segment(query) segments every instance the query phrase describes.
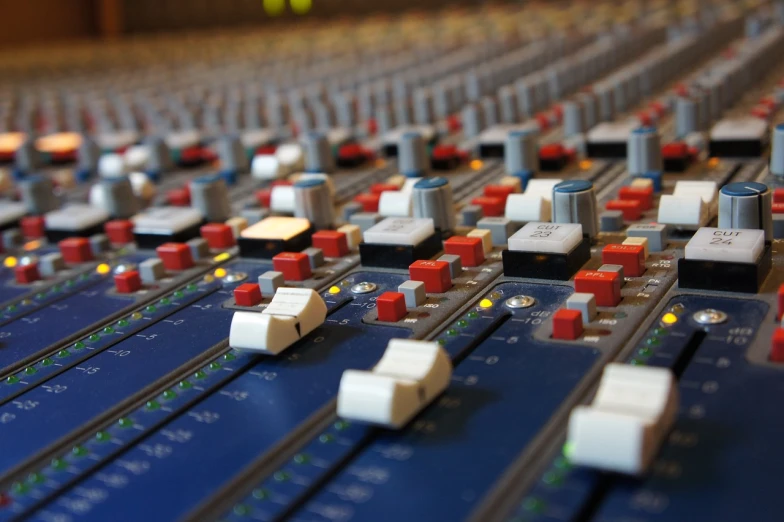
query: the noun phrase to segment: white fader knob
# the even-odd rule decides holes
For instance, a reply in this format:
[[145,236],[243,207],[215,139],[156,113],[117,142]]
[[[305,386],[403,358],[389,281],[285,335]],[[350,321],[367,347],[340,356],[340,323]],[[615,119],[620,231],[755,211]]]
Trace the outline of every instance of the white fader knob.
[[448,355],[439,343],[400,339],[391,339],[380,362],[370,371],[345,370],[341,379],[338,396],[337,413],[341,418],[395,428],[401,428],[446,389],[452,374],[452,366]]
[[230,330],[229,345],[233,348],[246,351],[276,355],[283,351],[324,323],[327,312],[326,304],[317,292],[311,289],[299,288],[279,288],[270,303],[261,313],[238,311],[234,313]]
[[610,471],[635,475],[644,473],[653,460],[660,445],[674,423],[678,408],[679,398],[676,378],[669,369],[611,363],[605,367],[598,391],[591,405],[576,407],[570,415],[568,433],[569,460],[575,464]]

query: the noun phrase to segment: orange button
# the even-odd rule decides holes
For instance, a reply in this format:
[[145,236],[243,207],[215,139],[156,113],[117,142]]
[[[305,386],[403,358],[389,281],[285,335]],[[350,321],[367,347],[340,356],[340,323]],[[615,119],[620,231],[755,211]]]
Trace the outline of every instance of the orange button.
[[114,280],[116,292],[125,294],[137,292],[141,288],[142,284],[139,272],[134,270],[128,271],[114,275]]
[[107,222],[104,226],[104,230],[111,243],[119,245],[133,243],[134,241],[134,225],[132,221],[128,220],[114,220]]
[[272,258],[274,270],[282,273],[285,280],[296,281],[302,281],[311,277],[312,273],[309,259],[307,255],[302,253],[284,252],[276,255]]
[[314,247],[321,249],[326,257],[331,257],[335,258],[347,255],[349,252],[347,237],[345,233],[331,230],[323,230],[317,232],[312,235],[312,243]]
[[635,221],[640,219],[642,214],[642,206],[640,202],[636,200],[611,200],[606,205],[606,210],[620,210],[623,214],[624,220],[629,221]]
[[639,201],[641,210],[647,210],[653,208],[653,187],[639,187],[623,186],[619,191],[619,199],[625,201]]
[[501,185],[488,185],[484,187],[483,192],[484,196],[501,198],[505,204],[507,199],[509,195],[515,192],[515,187],[511,186]]
[[93,260],[93,255],[90,243],[88,239],[79,237],[75,237],[60,241],[58,245],[61,254],[66,263],[75,264],[87,262]]
[[193,256],[188,245],[181,243],[166,243],[155,249],[158,255],[167,270],[176,271],[185,270],[194,266]]
[[444,242],[444,247],[445,253],[460,256],[462,265],[468,267],[479,266],[484,262],[485,258],[482,239],[478,237],[452,236]]
[[480,196],[472,199],[471,203],[482,207],[484,216],[493,217],[503,216],[505,209],[505,200],[499,197]]
[[362,206],[364,212],[369,212],[373,213],[378,212],[380,197],[380,193],[376,194],[359,194],[354,197],[354,201],[358,203]]
[[449,290],[452,286],[449,263],[445,261],[418,260],[409,266],[410,279],[416,281],[420,281],[424,283],[426,292],[431,293],[443,293]]
[[575,275],[574,282],[576,292],[594,294],[597,305],[611,307],[618,305],[621,300],[621,276],[616,272],[609,272],[582,270]]
[[209,223],[200,227],[200,233],[203,239],[206,240],[211,249],[223,249],[232,247],[235,243],[234,233],[231,227],[222,223]]

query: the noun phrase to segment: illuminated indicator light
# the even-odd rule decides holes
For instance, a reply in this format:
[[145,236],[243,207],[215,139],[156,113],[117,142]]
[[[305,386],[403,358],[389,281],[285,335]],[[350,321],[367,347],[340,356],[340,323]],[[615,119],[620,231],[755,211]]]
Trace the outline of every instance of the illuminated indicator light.
[[336,286],[333,286],[329,288],[328,293],[334,295],[340,293],[340,288]]
[[150,305],[145,308],[145,311],[152,313],[157,311],[157,309],[154,305]]
[[582,170],[589,170],[592,166],[592,161],[588,160],[581,160],[579,163],[579,168]]
[[472,170],[481,170],[483,166],[483,162],[480,160],[477,159],[470,161],[469,165]]
[[214,255],[213,261],[216,262],[222,262],[227,260],[231,258],[231,254],[227,252],[224,252],[215,256]]
[[105,431],[98,431],[100,432],[96,433],[95,438],[98,442],[105,442],[109,441],[111,437],[109,433]]
[[195,284],[191,283],[185,288],[189,291],[194,291],[198,289],[198,286]]
[[71,452],[74,456],[79,457],[80,457],[84,456],[88,454],[88,450],[82,446],[77,445],[72,448]]
[[64,458],[54,458],[51,462],[51,467],[55,469],[56,470],[62,470],[66,468],[68,464],[67,463]]
[[233,507],[233,513],[238,516],[246,516],[250,514],[251,510],[252,509],[248,506],[243,504],[238,504]]
[[285,0],[263,0],[263,7],[265,12],[270,16],[277,16],[281,14],[285,9]]
[[210,283],[214,281],[215,279],[216,278],[212,275],[208,274],[204,276],[203,279],[205,282]]
[[493,302],[489,299],[485,298],[480,301],[479,306],[482,308],[490,308],[493,306]]
[[216,362],[213,362],[209,364],[209,369],[214,371],[217,370],[221,369],[221,367],[220,363]]
[[290,474],[286,472],[281,470],[274,473],[273,476],[274,479],[279,482],[283,482],[289,480],[290,476]]
[[7,268],[12,268],[18,265],[18,259],[15,257],[11,256],[4,258],[4,266]]
[[468,322],[464,320],[458,320],[456,324],[457,327],[463,328],[467,326],[468,326]]
[[122,428],[128,428],[132,427],[134,423],[133,422],[130,418],[120,418],[118,421],[118,425]]
[[9,305],[6,309],[6,311],[11,312],[15,312],[17,309],[16,305]]
[[176,393],[171,390],[167,390],[163,392],[162,396],[164,400],[171,400],[177,397]]
[[565,458],[566,457],[560,456],[555,459],[554,463],[554,467],[560,470],[566,470],[571,469],[571,465],[569,461]]
[[218,278],[222,278],[226,277],[227,273],[227,271],[223,268],[219,268],[214,271],[214,276]]
[[523,504],[523,508],[528,511],[538,513],[544,512],[546,505],[544,501],[536,497],[529,497],[524,500]]
[[41,365],[45,367],[48,366],[50,366],[55,363],[54,362],[51,358],[46,358],[41,361]]
[[453,329],[449,329],[446,333],[450,336],[454,336],[458,335],[459,332],[457,330]]
[[574,450],[574,447],[572,443],[566,443],[563,445],[562,452],[564,456],[568,459],[572,454]]
[[81,134],[69,132],[61,132],[40,137],[35,140],[35,147],[42,152],[53,154],[71,152],[77,150],[80,146],[82,142]]
[[35,295],[35,299],[43,299],[47,296],[43,293],[38,293]]
[[22,494],[26,493],[29,489],[28,485],[22,482],[16,482],[12,484],[12,489],[15,494]]
[[679,303],[672,306],[670,310],[673,313],[677,315],[677,314],[682,314],[685,308],[682,304]]
[[295,13],[300,15],[305,14],[309,12],[312,6],[312,0],[290,0],[291,9]]
[[300,464],[305,464],[310,462],[310,456],[306,454],[297,454],[293,459],[295,463]]
[[638,351],[638,355],[642,356],[643,357],[648,357],[652,354],[652,350],[650,348],[644,347],[639,350]]
[[447,344],[447,340],[442,338],[437,340],[438,344],[443,345]]
[[0,153],[5,154],[13,154],[24,142],[27,136],[25,133],[15,132],[5,133],[0,134]]
[[191,388],[192,386],[192,384],[188,381],[186,380],[178,382],[178,388],[186,390]]
[[647,345],[652,346],[656,346],[660,344],[660,340],[656,337],[649,337],[645,342]]
[[224,361],[231,361],[235,359],[237,357],[232,353],[231,352],[224,354],[223,357],[222,357]]
[[37,371],[35,367],[27,367],[26,369],[25,367],[24,373],[27,375],[32,375],[36,373]]
[[184,294],[182,291],[178,290],[174,292],[173,295],[176,298],[180,298],[184,296]]
[[81,341],[77,341],[73,346],[74,349],[76,350],[80,350],[85,348],[85,343]]
[[640,365],[638,366],[646,365],[646,362],[642,360],[635,358],[630,361],[630,363],[631,365],[636,366]]
[[143,318],[143,314],[139,312],[134,312],[131,316],[131,320],[139,320]]
[[68,287],[73,287],[75,284],[76,283],[72,280],[68,280],[65,282],[65,286]]
[[667,329],[663,328],[656,328],[652,333],[658,336],[664,336],[669,334],[669,332]]
[[677,323],[678,319],[678,318],[674,313],[668,312],[662,317],[661,322],[666,325],[671,325]]
[[200,370],[194,374],[194,378],[199,379],[203,379],[207,377],[207,375],[204,371]]
[[336,430],[341,431],[342,431],[346,429],[350,426],[350,422],[343,420],[338,420],[340,421],[335,422],[333,426]]
[[477,312],[473,311],[472,311],[467,314],[467,318],[470,319],[475,319],[479,317],[479,315]]
[[60,358],[64,358],[69,356],[70,354],[71,353],[66,350],[61,350],[57,353],[57,357]]
[[543,482],[549,485],[561,485],[563,481],[562,475],[553,471],[547,471],[543,477]]
[[169,305],[171,302],[169,298],[163,297],[159,302],[160,305]]
[[129,325],[130,324],[128,320],[124,319],[122,319],[117,322],[117,326],[120,327],[124,327]]
[[6,378],[6,384],[14,384],[18,383],[20,379],[16,376],[14,375],[12,375]]
[[160,408],[160,405],[157,401],[153,400],[149,400],[151,401],[147,401],[145,406],[147,410],[156,410]]
[[716,168],[720,163],[720,159],[716,157],[715,157],[708,159],[708,166],[711,168]]
[[333,441],[334,441],[334,435],[327,433],[326,433],[319,436],[319,441],[323,443],[329,443]]
[[103,329],[103,333],[110,334],[114,333],[116,331],[110,326],[108,326]]
[[30,241],[24,244],[23,249],[26,251],[33,251],[39,249],[41,246],[41,242],[37,240],[33,240],[35,241]]
[[34,484],[38,484],[42,483],[45,479],[44,475],[38,472],[34,472],[28,475],[28,482]]
[[253,490],[252,495],[255,499],[260,500],[264,500],[268,498],[269,497],[269,493],[266,489],[260,488],[258,488]]
[[101,275],[105,275],[111,272],[111,268],[108,264],[104,263],[100,263],[96,268],[96,272]]

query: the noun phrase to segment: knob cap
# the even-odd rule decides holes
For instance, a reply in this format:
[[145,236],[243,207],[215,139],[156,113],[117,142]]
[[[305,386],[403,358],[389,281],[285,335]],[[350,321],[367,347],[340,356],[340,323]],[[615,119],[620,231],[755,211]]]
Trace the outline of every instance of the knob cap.
[[770,172],[777,176],[784,176],[784,124],[778,124],[773,128],[771,139],[771,147]]
[[471,103],[466,105],[461,112],[461,120],[463,132],[467,138],[472,138],[477,137],[483,128],[482,116],[480,110],[476,104]]
[[229,135],[221,138],[218,143],[218,154],[222,171],[225,172],[236,173],[249,171],[249,161],[244,149],[244,147],[238,135]]
[[452,189],[447,179],[443,177],[434,177],[418,181],[414,186],[412,194],[414,217],[419,218],[433,218],[435,228],[445,232],[455,228],[456,220],[453,203]]
[[329,143],[325,135],[319,132],[310,132],[305,137],[303,141],[304,157],[305,168],[306,172],[319,173],[331,173],[334,169],[334,161]]
[[212,222],[223,222],[231,217],[231,207],[227,187],[224,179],[219,176],[206,176],[192,180],[190,185],[191,203],[192,207],[197,208],[207,221]]
[[634,130],[630,133],[628,141],[627,160],[627,169],[629,174],[633,176],[641,175],[650,172],[660,172],[664,169],[661,154],[660,138],[656,129],[651,127],[643,127]]
[[401,137],[398,149],[398,153],[399,157],[398,162],[399,169],[402,174],[409,177],[423,177],[429,170],[429,165],[426,147],[422,137],[419,133],[411,132],[407,132]]
[[765,231],[766,242],[773,240],[772,214],[772,192],[765,184],[754,182],[735,182],[722,187],[719,194],[719,218],[718,222],[719,228],[750,229],[760,229]]
[[513,175],[524,173],[532,173],[538,171],[538,133],[534,130],[520,130],[510,132],[507,136],[504,148],[505,167],[508,174]]
[[593,238],[599,233],[596,193],[592,182],[584,180],[570,180],[559,183],[553,188],[552,205],[552,223],[565,223],[582,224],[583,234]]
[[101,179],[98,189],[100,195],[98,201],[91,203],[101,207],[114,217],[123,219],[128,218],[136,214],[139,210],[138,200],[134,193],[130,178],[126,177],[117,178]]
[[700,122],[699,117],[699,110],[697,102],[691,98],[687,97],[679,97],[676,102],[676,133],[677,137],[682,138],[690,134],[698,131]]
[[571,101],[567,101],[562,104],[563,115],[564,135],[566,137],[570,137],[578,135],[584,132],[585,128],[585,119],[583,111],[583,107],[579,102]]
[[54,188],[51,180],[43,176],[35,175],[21,179],[17,183],[17,187],[19,188],[22,202],[26,205],[28,213],[33,214],[42,214],[49,212],[58,208],[58,202],[54,194]]
[[335,212],[329,187],[325,179],[311,178],[299,180],[294,185],[294,216],[308,219],[316,229],[326,229],[331,227],[335,220]]

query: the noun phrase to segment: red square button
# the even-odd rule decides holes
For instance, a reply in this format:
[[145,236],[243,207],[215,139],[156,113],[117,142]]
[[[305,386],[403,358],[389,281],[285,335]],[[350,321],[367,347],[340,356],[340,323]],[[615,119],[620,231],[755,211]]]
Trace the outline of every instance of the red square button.
[[14,269],[16,282],[20,284],[28,284],[36,281],[40,279],[40,275],[37,263],[31,263],[27,264],[19,264]]
[[606,205],[606,210],[620,210],[623,214],[624,220],[631,221],[640,220],[642,213],[642,205],[640,201],[634,200],[611,200]]
[[30,239],[37,239],[45,236],[45,220],[43,216],[28,216],[22,218],[20,221],[20,227],[24,237]]
[[203,239],[206,240],[211,249],[223,249],[232,247],[235,243],[234,233],[230,226],[220,223],[210,223],[200,227],[200,233]]
[[272,258],[274,270],[282,273],[285,280],[296,281],[302,281],[311,277],[312,273],[308,255],[301,253],[284,252],[276,255]]
[[468,267],[479,266],[484,262],[485,258],[482,239],[477,237],[453,236],[444,242],[444,247],[445,253],[460,256],[462,265]]
[[515,186],[499,185],[488,185],[484,187],[483,192],[484,196],[501,198],[505,204],[507,199],[509,195],[515,192]]
[[62,256],[66,263],[75,264],[91,261],[93,259],[93,255],[90,243],[87,238],[75,237],[60,241],[58,245]]
[[616,272],[609,272],[582,270],[575,275],[574,282],[576,292],[586,293],[590,293],[594,294],[597,306],[602,306],[613,307],[620,303],[621,299],[621,276]]
[[136,292],[141,289],[142,284],[139,272],[134,270],[114,275],[114,281],[116,290],[118,293],[127,294]]
[[192,253],[188,245],[181,243],[166,243],[155,249],[158,255],[167,270],[174,271],[185,270],[194,266]]
[[639,187],[623,186],[619,191],[619,199],[625,201],[639,201],[642,210],[647,210],[653,208],[653,193],[654,195],[653,187]]
[[776,203],[784,203],[784,188],[778,188],[774,190],[773,195],[773,202]]
[[354,201],[360,203],[363,209],[363,212],[369,212],[373,213],[378,212],[379,205],[380,199],[380,193],[366,193],[364,194],[359,194],[354,197]]
[[233,292],[235,302],[240,306],[254,306],[262,302],[262,296],[261,289],[257,283],[244,283],[235,288]]
[[404,294],[397,292],[386,292],[377,297],[376,303],[379,321],[390,322],[396,322],[402,319],[406,316],[406,311],[405,298]]
[[397,185],[389,183],[376,183],[371,185],[369,190],[373,194],[380,194],[386,191],[397,191],[400,189]]
[[604,247],[602,251],[602,264],[609,264],[622,265],[624,269],[624,275],[632,277],[639,277],[645,272],[644,253],[644,247],[641,245],[633,245],[611,244]]
[[574,340],[580,337],[583,332],[583,323],[582,312],[578,310],[560,309],[553,314],[553,332],[552,336],[554,339],[567,340]]
[[183,188],[172,189],[166,192],[166,197],[168,204],[174,206],[185,207],[190,205],[190,192],[187,186]]
[[134,225],[132,221],[128,220],[114,220],[107,222],[104,226],[104,230],[111,243],[120,245],[134,242]]
[[773,335],[771,343],[770,360],[772,362],[780,363],[784,363],[784,328],[776,328]]
[[424,283],[426,292],[431,293],[443,293],[449,290],[452,286],[449,264],[445,261],[418,260],[411,264],[409,268],[410,279],[416,281],[420,281]]
[[262,189],[255,192],[255,196],[259,204],[263,208],[270,208],[271,203],[272,189]]
[[481,196],[472,199],[471,204],[482,206],[484,216],[493,217],[503,216],[505,209],[505,199],[494,196]]
[[784,283],[778,288],[777,297],[777,310],[776,321],[780,321],[784,312]]
[[312,243],[313,247],[322,249],[325,256],[335,258],[347,255],[349,252],[348,242],[346,234],[342,232],[329,230],[323,230],[317,232],[312,235]]

